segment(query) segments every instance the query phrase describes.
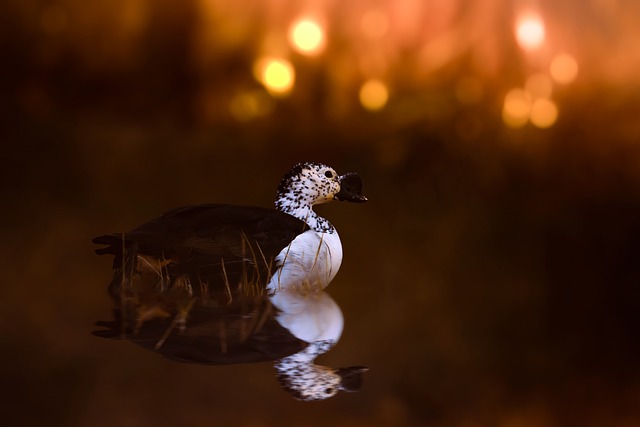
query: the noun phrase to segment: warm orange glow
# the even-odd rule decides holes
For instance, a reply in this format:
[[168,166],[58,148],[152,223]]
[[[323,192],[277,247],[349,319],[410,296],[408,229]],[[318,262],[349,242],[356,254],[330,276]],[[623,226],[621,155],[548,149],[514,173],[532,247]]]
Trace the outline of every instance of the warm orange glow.
[[545,37],[545,27],[541,17],[536,14],[528,13],[530,14],[523,15],[517,20],[516,27],[516,39],[521,48],[528,50],[534,50],[540,47],[544,43]]
[[382,81],[375,79],[370,79],[363,84],[359,92],[359,99],[364,108],[374,111],[382,109],[386,104],[388,100],[388,90],[386,86]]
[[572,55],[564,53],[555,56],[552,61],[550,67],[550,71],[551,75],[555,81],[562,84],[566,84],[572,82],[577,77],[578,71],[578,64]]
[[380,38],[386,34],[389,26],[389,22],[386,14],[380,10],[372,9],[364,14],[361,21],[361,29],[364,35],[372,39]]
[[509,91],[505,97],[503,108],[503,120],[508,126],[516,128],[523,126],[527,123],[531,109],[531,98],[524,90],[517,88]]
[[323,50],[325,42],[325,38],[324,31],[318,23],[309,19],[302,19],[297,21],[290,27],[289,34],[289,42],[294,49],[300,53],[312,55],[312,54],[316,54]]
[[540,73],[531,75],[526,81],[525,86],[525,90],[529,93],[531,97],[535,99],[540,98],[549,98],[552,93],[552,83],[550,78],[545,74]]
[[471,77],[467,77],[459,80],[455,87],[455,93],[456,97],[461,104],[466,105],[470,105],[478,103],[481,99],[483,95],[483,87],[481,83],[478,79]]
[[558,115],[558,109],[555,103],[551,100],[542,98],[535,101],[531,106],[530,119],[533,125],[540,128],[547,128],[551,126],[556,122]]
[[229,105],[230,112],[236,120],[244,122],[267,115],[273,109],[273,100],[263,89],[250,91],[241,92],[233,97]]

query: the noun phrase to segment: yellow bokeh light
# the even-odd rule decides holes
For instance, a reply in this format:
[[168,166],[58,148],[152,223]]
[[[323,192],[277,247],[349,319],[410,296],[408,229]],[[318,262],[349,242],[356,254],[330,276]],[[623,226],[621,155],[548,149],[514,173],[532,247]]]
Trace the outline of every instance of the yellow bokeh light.
[[254,75],[265,87],[269,92],[275,95],[286,95],[292,90],[295,80],[295,71],[292,64],[287,59],[265,58],[261,58],[255,63],[254,70]]
[[548,99],[539,99],[534,101],[531,107],[530,119],[533,125],[540,128],[547,128],[551,126],[556,122],[558,115],[558,109],[555,103]]
[[578,71],[578,66],[577,62],[573,56],[563,53],[564,54],[559,54],[554,57],[550,65],[550,74],[555,81],[562,84],[566,84],[572,82],[577,77]]
[[389,94],[386,85],[381,81],[377,79],[370,79],[361,86],[359,93],[359,98],[363,107],[369,110],[373,111],[382,109],[387,103]]
[[522,89],[516,88],[509,91],[505,97],[503,107],[503,120],[508,126],[516,128],[523,126],[527,123],[531,110],[531,99],[528,93]]
[[534,98],[549,98],[552,93],[552,83],[550,78],[544,74],[540,73],[531,75],[526,81],[525,86],[525,90]]
[[325,39],[324,31],[318,23],[309,19],[302,19],[297,21],[290,27],[289,34],[289,42],[294,49],[300,53],[307,54],[316,54],[323,50]]
[[517,20],[516,27],[516,39],[521,48],[528,50],[534,50],[540,47],[544,43],[545,37],[545,27],[541,17],[535,14],[527,14],[522,16]]

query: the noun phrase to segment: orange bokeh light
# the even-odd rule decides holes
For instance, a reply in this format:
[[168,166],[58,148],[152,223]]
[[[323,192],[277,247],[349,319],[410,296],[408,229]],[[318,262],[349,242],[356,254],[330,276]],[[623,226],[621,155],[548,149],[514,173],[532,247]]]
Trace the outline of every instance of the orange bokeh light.
[[556,122],[558,115],[558,109],[555,103],[551,100],[542,98],[535,101],[531,104],[530,119],[532,124],[537,127],[542,128],[547,128],[552,126]]
[[564,54],[559,54],[554,57],[550,65],[550,73],[553,79],[558,83],[563,84],[567,84],[573,81],[577,77],[578,71],[578,65],[573,56],[563,53]]
[[531,99],[528,93],[522,89],[516,88],[509,91],[505,97],[503,107],[503,121],[510,127],[516,128],[524,126],[528,121],[531,109]]
[[381,81],[377,79],[370,79],[361,86],[359,93],[359,98],[361,103],[366,110],[374,111],[382,109],[386,104],[389,96],[387,86]]

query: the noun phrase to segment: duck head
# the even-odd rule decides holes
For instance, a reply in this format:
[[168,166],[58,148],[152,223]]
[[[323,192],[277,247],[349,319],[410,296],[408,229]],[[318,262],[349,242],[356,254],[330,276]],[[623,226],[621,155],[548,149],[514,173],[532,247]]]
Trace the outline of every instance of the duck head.
[[362,180],[356,173],[350,173],[340,176],[333,168],[321,163],[306,162],[295,165],[283,178],[278,187],[276,198],[276,208],[297,208],[305,206],[311,206],[328,202],[335,200],[361,203],[368,200],[362,193]]

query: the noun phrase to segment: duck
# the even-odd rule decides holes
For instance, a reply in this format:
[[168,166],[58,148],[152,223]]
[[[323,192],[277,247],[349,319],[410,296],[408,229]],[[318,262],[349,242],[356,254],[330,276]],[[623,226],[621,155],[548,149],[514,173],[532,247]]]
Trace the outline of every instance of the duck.
[[113,255],[113,277],[107,290],[114,301],[114,321],[96,323],[106,328],[93,333],[104,338],[124,338],[173,360],[188,363],[218,365],[273,361],[279,384],[294,398],[305,401],[322,400],[334,396],[340,391],[356,391],[361,388],[365,366],[333,368],[316,364],[315,359],[337,345],[344,327],[343,314],[336,302],[325,291],[337,274],[343,259],[342,243],[335,227],[313,210],[314,206],[334,201],[362,203],[367,201],[360,176],[352,172],[341,175],[324,163],[305,162],[297,164],[286,173],[277,187],[274,208],[220,204],[191,205],[173,209],[125,233],[106,234],[93,239],[93,243],[104,245],[95,252],[100,255]]

